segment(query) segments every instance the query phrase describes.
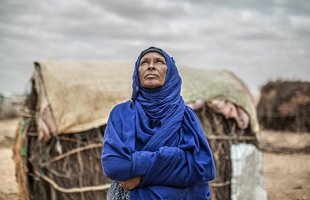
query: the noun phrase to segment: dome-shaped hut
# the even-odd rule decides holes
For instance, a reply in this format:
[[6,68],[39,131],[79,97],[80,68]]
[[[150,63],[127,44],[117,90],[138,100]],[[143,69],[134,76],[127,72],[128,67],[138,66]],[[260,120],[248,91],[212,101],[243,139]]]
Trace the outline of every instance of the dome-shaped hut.
[[[102,172],[100,159],[102,144],[102,136],[110,112],[115,105],[131,98],[131,80],[133,68],[133,63],[123,63],[95,61],[47,61],[45,62],[36,62],[31,81],[31,90],[27,97],[16,134],[14,149],[14,157],[16,164],[16,173],[22,199],[104,199],[110,182]],[[204,129],[213,152],[216,163],[217,175],[215,180],[211,184],[214,199],[222,200],[229,199],[236,188],[232,186],[232,159],[230,149],[233,144],[246,143],[256,145],[256,134],[259,130],[253,100],[249,91],[242,81],[229,71],[214,71],[193,69],[182,67],[179,69],[183,80],[182,95],[186,103],[194,109]]]

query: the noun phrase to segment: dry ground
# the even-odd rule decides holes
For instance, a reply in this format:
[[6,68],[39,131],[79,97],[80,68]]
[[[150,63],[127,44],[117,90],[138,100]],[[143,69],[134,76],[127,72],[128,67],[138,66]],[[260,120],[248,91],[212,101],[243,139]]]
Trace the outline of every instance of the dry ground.
[[13,200],[14,199],[18,199],[17,195],[18,191],[17,184],[15,180],[15,168],[13,160],[11,159],[12,155],[12,151],[11,148],[7,147],[1,147],[0,150],[0,158],[1,162],[0,169],[0,200],[5,200],[9,199]]
[[264,153],[264,174],[265,184],[269,200],[310,200],[310,154],[300,154],[302,153],[294,154],[284,154]]
[[[284,152],[292,152],[290,149],[294,151],[301,152],[303,148],[307,148],[310,144],[309,141],[310,134],[273,133],[263,132],[260,136],[261,146],[269,152],[265,152],[264,157],[264,174],[266,189],[268,194],[269,200],[310,200],[310,154],[298,153],[291,154],[283,153],[270,153],[271,150],[284,148],[284,149],[288,150]],[[12,155],[11,145],[13,140],[15,128],[18,122],[17,118],[12,120],[0,120],[0,158],[1,162],[0,169],[0,200],[18,200],[18,191],[14,173],[15,167],[11,157]]]
[[18,198],[18,189],[17,184],[15,180],[15,167],[14,163],[12,159],[12,148],[11,148],[14,136],[15,136],[15,129],[18,122],[18,119],[11,119],[7,120],[1,120],[0,123],[0,158],[1,162],[0,169],[0,200],[17,200]]

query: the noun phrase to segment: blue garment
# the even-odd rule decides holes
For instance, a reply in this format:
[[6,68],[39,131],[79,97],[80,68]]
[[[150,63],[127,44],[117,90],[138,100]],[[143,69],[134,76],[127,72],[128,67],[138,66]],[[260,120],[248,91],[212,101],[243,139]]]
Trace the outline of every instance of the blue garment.
[[185,105],[183,99],[180,95],[181,86],[182,82],[174,61],[167,53],[162,51],[166,61],[167,69],[165,84],[161,87],[152,90],[141,87],[138,76],[138,71],[141,55],[137,59],[133,76],[133,93],[132,100],[119,104],[111,111],[105,132],[102,159],[103,170],[106,176],[117,181],[127,180],[134,177],[140,176],[145,177],[139,187],[131,191],[130,195],[130,199],[211,199],[208,181],[214,179],[215,173],[214,163],[211,151],[198,119],[193,111]]

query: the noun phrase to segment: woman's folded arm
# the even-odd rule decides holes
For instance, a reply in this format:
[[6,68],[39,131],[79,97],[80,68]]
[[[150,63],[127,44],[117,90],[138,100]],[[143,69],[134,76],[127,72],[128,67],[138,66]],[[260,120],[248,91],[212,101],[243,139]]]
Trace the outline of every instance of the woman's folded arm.
[[145,151],[135,152],[132,156],[132,176],[145,176],[144,178],[143,185],[162,185],[180,187],[185,187],[193,185],[200,182],[212,180],[215,175],[215,171],[213,167],[213,160],[209,153],[202,151],[198,152],[187,150],[183,150],[177,147],[168,147],[164,146],[155,152],[149,152]]
[[191,154],[192,152],[183,150],[177,147],[161,147],[157,152],[141,151],[137,151],[133,153],[124,145],[120,146],[118,142],[118,146],[113,146],[115,142],[106,141],[104,151],[102,155],[102,164],[105,175],[112,179],[121,181],[140,176],[145,176],[144,181],[145,184],[159,184],[164,185],[184,187],[203,181],[213,179],[214,175],[213,164],[212,158],[204,152],[201,152],[195,156],[199,161],[195,160]]
[[[103,150],[101,158],[102,163],[102,167],[105,175],[111,179],[120,181],[127,180],[131,178],[131,158],[132,150],[127,146],[124,143],[121,139],[120,136],[115,128],[114,124],[110,117],[106,127],[104,138],[103,146]],[[113,114],[113,111],[110,113]]]

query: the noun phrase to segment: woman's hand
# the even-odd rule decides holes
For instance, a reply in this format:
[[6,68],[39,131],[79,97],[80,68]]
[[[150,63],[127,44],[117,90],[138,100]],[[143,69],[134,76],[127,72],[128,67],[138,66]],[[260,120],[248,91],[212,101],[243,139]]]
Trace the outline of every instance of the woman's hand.
[[120,181],[120,186],[124,189],[128,190],[132,190],[136,188],[141,182],[142,181],[142,177],[135,177],[133,178],[132,178],[128,180],[124,181]]

